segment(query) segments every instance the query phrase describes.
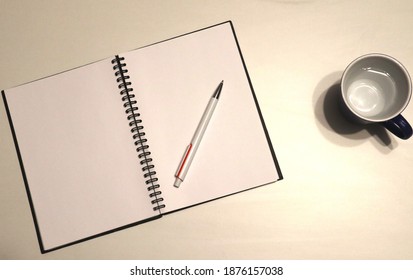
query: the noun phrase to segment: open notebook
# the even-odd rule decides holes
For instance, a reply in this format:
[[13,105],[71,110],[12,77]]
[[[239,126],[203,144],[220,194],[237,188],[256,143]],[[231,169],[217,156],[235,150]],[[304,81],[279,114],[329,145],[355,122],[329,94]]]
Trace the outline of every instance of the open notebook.
[[[167,213],[279,180],[282,176],[250,82],[231,22],[226,22],[183,35],[13,88],[2,92],[18,154],[42,253],[159,217]],[[193,134],[211,95],[221,80],[225,81],[219,102],[184,183],[179,189],[174,187],[174,176],[185,149]]]

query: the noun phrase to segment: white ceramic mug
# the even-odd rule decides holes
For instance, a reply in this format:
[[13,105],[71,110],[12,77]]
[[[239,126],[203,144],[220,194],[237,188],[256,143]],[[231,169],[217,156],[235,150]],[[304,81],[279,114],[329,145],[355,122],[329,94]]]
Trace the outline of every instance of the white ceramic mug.
[[368,54],[358,58],[351,62],[342,75],[341,84],[341,107],[345,115],[353,121],[364,124],[373,123],[380,123],[395,135],[402,139],[408,139],[412,134],[412,129],[410,125],[401,114],[408,104],[411,98],[412,92],[412,84],[410,76],[404,66],[394,58],[383,54]]

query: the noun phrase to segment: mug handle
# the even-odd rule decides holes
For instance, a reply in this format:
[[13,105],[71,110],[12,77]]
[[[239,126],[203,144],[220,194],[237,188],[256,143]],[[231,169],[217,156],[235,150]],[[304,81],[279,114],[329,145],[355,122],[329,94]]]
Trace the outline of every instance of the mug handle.
[[382,125],[391,132],[398,137],[405,140],[411,137],[413,133],[411,125],[407,122],[407,120],[401,115],[399,115],[389,120],[382,122]]

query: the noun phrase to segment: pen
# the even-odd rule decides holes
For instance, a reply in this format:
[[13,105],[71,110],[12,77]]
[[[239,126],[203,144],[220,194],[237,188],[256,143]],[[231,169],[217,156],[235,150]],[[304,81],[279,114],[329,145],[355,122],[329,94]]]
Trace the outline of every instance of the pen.
[[175,176],[175,181],[174,186],[178,188],[184,180],[199,145],[213,113],[219,99],[223,84],[224,81],[221,81],[211,98],[207,106],[199,124],[198,125],[196,130],[190,143],[187,147],[184,154],[183,158],[182,158],[176,173]]

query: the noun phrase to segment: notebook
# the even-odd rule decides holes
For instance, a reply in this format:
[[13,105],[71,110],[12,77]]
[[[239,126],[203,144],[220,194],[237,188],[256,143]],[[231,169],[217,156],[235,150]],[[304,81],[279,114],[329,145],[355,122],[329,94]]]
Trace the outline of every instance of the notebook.
[[[228,21],[127,52],[13,88],[2,91],[4,101],[22,171],[41,251],[44,253],[154,219],[175,211],[280,180],[282,175],[240,51],[232,23]],[[179,188],[174,187],[175,173],[185,150],[216,87],[224,79],[220,99],[185,180]]]

